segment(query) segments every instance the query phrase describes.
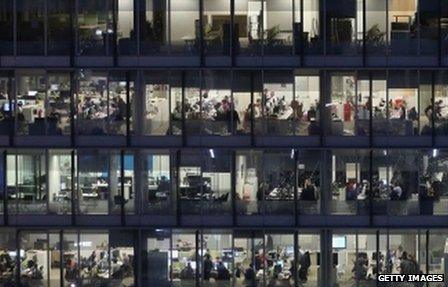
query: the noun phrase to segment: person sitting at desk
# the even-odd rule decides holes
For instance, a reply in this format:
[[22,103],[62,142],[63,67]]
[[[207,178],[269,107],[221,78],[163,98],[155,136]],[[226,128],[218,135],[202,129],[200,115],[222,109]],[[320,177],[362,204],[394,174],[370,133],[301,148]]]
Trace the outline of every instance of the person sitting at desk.
[[185,268],[181,270],[180,275],[180,279],[185,280],[193,280],[195,277],[194,271],[192,267],[190,262],[188,262],[186,267]]
[[210,278],[211,272],[213,268],[213,262],[212,262],[210,254],[205,254],[204,259],[203,265],[204,263],[203,270],[203,276],[204,280],[209,280]]
[[315,201],[316,199],[316,193],[315,195],[316,189],[314,185],[309,178],[305,180],[304,187],[300,196],[300,200],[302,200]]
[[403,192],[401,186],[395,181],[393,182],[392,183],[392,189],[390,195],[390,199],[393,200],[399,200],[403,199]]
[[220,261],[218,262],[217,271],[217,280],[230,280],[230,273],[228,269],[225,266],[222,261]]
[[253,270],[253,265],[252,262],[246,270],[245,269],[244,276],[245,280],[250,282],[251,281],[255,280],[255,274],[256,276],[254,269]]

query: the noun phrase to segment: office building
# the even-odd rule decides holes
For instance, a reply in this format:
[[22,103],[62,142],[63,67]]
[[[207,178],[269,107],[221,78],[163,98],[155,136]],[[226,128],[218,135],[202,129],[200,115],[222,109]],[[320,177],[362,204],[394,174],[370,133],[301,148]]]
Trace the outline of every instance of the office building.
[[0,286],[200,286],[285,286],[318,287],[385,286],[376,281],[379,274],[419,273],[448,274],[448,175],[448,0],[0,0]]

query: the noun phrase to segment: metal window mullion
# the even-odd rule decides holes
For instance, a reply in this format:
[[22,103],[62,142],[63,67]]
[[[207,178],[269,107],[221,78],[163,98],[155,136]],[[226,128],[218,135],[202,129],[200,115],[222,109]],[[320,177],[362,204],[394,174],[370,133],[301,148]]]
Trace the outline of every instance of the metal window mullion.
[[[45,178],[46,184],[46,191],[45,191],[47,199],[46,201],[47,209],[47,214],[51,213],[50,212],[50,203],[49,184],[49,176],[50,172],[49,167],[49,151],[50,150],[46,149],[44,155],[45,153],[44,163],[45,161],[45,170],[46,174]],[[57,214],[59,213],[58,211]]]
[[12,0],[13,2],[13,55],[16,56],[17,56],[17,39],[18,41],[17,32],[17,18],[18,20],[17,13],[17,1],[20,1],[18,0]]
[[[51,262],[50,257],[49,251],[50,239],[50,233],[48,230],[46,233],[47,244],[46,251],[47,262]],[[50,269],[52,268],[47,268],[47,281],[51,287],[50,274]]]
[[[48,17],[49,12],[48,7],[48,2],[46,1],[44,1],[44,55],[48,56],[48,48],[49,34],[48,36],[49,29],[48,24],[49,26]],[[50,1],[55,1],[53,0],[47,0]]]
[[3,167],[2,176],[7,180],[4,180],[3,185],[3,197],[4,195],[3,202],[3,213],[4,225],[7,226],[9,225],[8,210],[8,193],[7,174],[8,169],[7,167],[7,163],[8,151],[4,149],[3,154],[3,160],[2,158],[3,163]]

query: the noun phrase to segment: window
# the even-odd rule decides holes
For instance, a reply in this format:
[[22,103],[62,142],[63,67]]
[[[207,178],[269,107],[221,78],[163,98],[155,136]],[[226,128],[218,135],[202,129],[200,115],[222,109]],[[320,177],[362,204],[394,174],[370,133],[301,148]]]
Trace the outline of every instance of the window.
[[16,130],[19,135],[46,135],[46,129],[45,104],[47,96],[47,83],[45,73],[44,71],[31,71],[29,72],[24,72],[17,75],[17,79],[16,114]]
[[295,251],[294,240],[294,234],[280,234],[276,232],[268,232],[265,236],[265,255],[267,263],[264,266],[265,280],[268,286],[284,285],[287,286],[294,286],[294,280],[292,271],[295,267],[294,249]]
[[2,261],[3,269],[2,273],[0,275],[0,279],[5,285],[10,284],[14,287],[17,278],[13,275],[17,273],[17,260],[18,260],[16,244],[16,234],[15,230],[11,229],[3,229],[0,235],[0,249]]
[[293,93],[293,80],[290,71],[267,71],[264,73],[263,86],[263,92],[261,101],[264,115],[264,133],[268,135],[293,135],[297,133],[298,123],[298,114],[300,106]]
[[208,150],[192,151],[186,150],[181,152],[179,171],[179,177],[178,196],[181,201],[181,214],[209,214],[220,215],[229,213],[231,210],[231,176],[230,172],[231,154],[229,150],[213,149],[206,149]]
[[[109,212],[117,214],[121,212],[121,204],[123,199],[121,195],[121,170],[120,166],[121,162],[119,153],[112,151],[108,152],[104,151],[88,151],[80,150],[77,156],[78,162],[78,188],[79,208],[80,214],[108,214]],[[128,177],[124,184],[126,196],[126,190],[130,193],[132,188],[132,177]],[[129,199],[132,194],[129,194]]]
[[296,135],[302,136],[313,135],[320,135],[319,121],[320,113],[319,115],[320,97],[320,79],[319,75],[305,74],[300,71],[295,74],[295,100],[297,104],[292,105],[293,115],[293,119],[297,119]]
[[117,26],[117,34],[118,46],[120,55],[135,55],[137,51],[137,37],[137,33],[134,27],[134,0],[118,0]]
[[321,171],[320,162],[322,162],[321,157],[321,152],[317,150],[304,150],[300,149],[295,151],[297,159],[297,189],[299,202],[298,203],[298,209],[297,213],[302,214],[318,214],[320,211],[320,203],[321,193],[320,189],[321,185]]
[[366,21],[365,41],[366,49],[368,55],[378,55],[385,54],[387,50],[387,45],[388,37],[387,33],[388,29],[387,24],[387,0],[366,0],[366,16],[365,14]]
[[143,135],[150,135],[159,136],[164,135],[180,135],[182,132],[182,119],[183,115],[182,102],[181,74],[176,72],[151,72],[145,72],[145,101],[143,106],[144,120]]
[[355,127],[356,123],[355,121],[358,104],[358,98],[356,92],[356,86],[355,75],[352,73],[331,73],[331,103],[326,104],[326,110],[330,113],[331,123],[331,135],[343,136],[346,135],[350,136],[355,134]]
[[0,135],[8,135],[13,128],[13,117],[15,116],[13,106],[13,96],[11,93],[11,78],[5,75],[0,75],[0,108],[1,106],[0,113]]
[[306,54],[321,54],[323,50],[323,42],[322,37],[321,26],[322,24],[320,10],[320,0],[303,0],[303,29],[304,49]]
[[411,214],[419,214],[418,200],[415,200],[418,195],[418,163],[417,159],[418,153],[413,150],[374,150],[373,155],[372,186],[372,194],[374,202],[374,212],[377,214],[384,214],[401,216]]
[[175,54],[194,55],[198,54],[200,47],[200,23],[199,19],[200,15],[199,8],[199,1],[193,0],[171,0],[170,5],[170,9],[171,13],[170,18],[170,27],[171,53]]
[[285,151],[267,151],[263,153],[262,177],[260,179],[259,185],[261,190],[260,192],[264,195],[265,213],[270,214],[294,214],[294,202],[295,198],[294,193],[295,189],[294,182],[295,175],[294,170],[295,154],[295,150],[287,150]]
[[107,76],[107,73],[88,70],[80,70],[78,76],[78,91],[77,95],[78,111],[78,133],[84,135],[125,135],[127,132],[127,121],[132,122],[131,118],[132,112],[128,114],[128,100],[132,101],[132,96],[133,82],[127,82],[126,75],[119,73],[113,73]]
[[263,0],[257,0],[253,1],[245,0],[235,1],[235,29],[238,34],[238,53],[245,55],[256,55],[261,53],[263,33]]
[[77,55],[86,56],[98,55],[103,56],[112,54],[113,42],[113,10],[112,12],[113,4],[111,0],[89,1],[91,0],[78,0],[77,15]]
[[13,2],[9,0],[2,0],[0,3],[0,27],[1,32],[0,33],[0,53],[3,55],[13,55],[13,23],[14,19],[13,8]]
[[201,279],[204,285],[211,286],[233,286],[232,283],[234,266],[233,268],[234,259],[232,247],[232,236],[230,232],[217,230],[210,231],[204,230],[201,237],[202,244],[200,245],[204,248],[199,249],[199,254],[201,258],[201,265],[203,270]]
[[73,196],[72,195],[73,180],[72,167],[72,155],[70,150],[50,150],[48,154],[49,175],[48,180],[49,204],[49,210],[51,213],[64,214],[70,214],[71,212]]
[[141,16],[140,20],[141,40],[141,54],[147,55],[156,54],[169,54],[170,35],[168,26],[170,22],[170,16],[168,10],[169,1],[161,0],[140,0],[141,10],[146,12],[140,14]]
[[39,55],[44,54],[44,49],[45,17],[46,19],[45,10],[45,0],[21,0],[16,2],[17,8],[17,53],[20,55]]
[[10,154],[7,155],[7,186],[9,211],[14,214],[43,214],[47,213],[48,192],[47,183],[47,173],[45,155],[43,151],[33,150],[35,151],[22,151]]
[[54,73],[52,72],[48,74],[48,90],[47,95],[48,109],[46,109],[46,113],[48,129],[47,132],[51,135],[69,135],[71,132],[71,102],[70,73]]
[[239,214],[244,214],[248,215],[252,214],[263,213],[262,204],[263,197],[261,191],[259,191],[259,186],[262,180],[262,151],[237,151],[236,153],[235,168],[236,184],[235,191],[236,189],[237,209]]
[[368,199],[370,188],[370,152],[367,150],[341,150],[333,151],[331,159],[332,167],[332,179],[331,183],[332,205],[332,212],[338,214],[368,214]]
[[[419,76],[418,71],[414,71],[390,71],[388,79],[387,111],[388,117],[388,129],[389,135],[400,136],[410,136],[419,134],[419,99]],[[425,96],[425,103],[432,97],[427,93],[420,96]]]
[[145,213],[156,214],[174,214],[175,193],[171,192],[174,190],[171,172],[171,160],[169,151],[146,151],[141,158],[143,167],[141,178],[143,182],[142,198],[143,204],[143,209]]
[[231,92],[231,76],[229,71],[213,71],[207,70],[203,72],[200,100],[201,119],[203,119],[202,126],[202,134],[221,135],[229,135],[238,128],[238,124],[240,120],[238,114],[234,112],[233,98]]
[[388,40],[390,44],[390,48],[391,54],[396,56],[403,55],[416,54],[418,46],[418,26],[417,7],[418,1],[414,0],[388,0],[388,12],[389,24]]
[[326,5],[327,13],[326,11],[327,53],[330,54],[355,55],[361,51],[362,37],[362,11],[363,13],[362,1],[350,0],[337,1],[327,0]]
[[206,55],[229,55],[231,47],[231,27],[230,4],[229,0],[216,1],[212,0],[204,0],[203,25],[203,33],[205,45],[204,46]]
[[252,89],[251,84],[254,80],[255,76],[255,72],[247,71],[234,71],[232,82],[232,89],[234,113],[234,121],[236,117],[239,121],[235,122],[237,123],[233,122],[233,126],[236,127],[235,134],[250,134],[252,130],[253,120],[253,105],[251,101],[253,93]]
[[198,239],[196,235],[193,231],[183,230],[173,230],[171,252],[171,260],[167,261],[172,263],[170,271],[172,281],[179,281],[184,286],[194,286],[196,282],[196,275],[202,266],[198,266],[198,260],[200,255],[197,250],[198,246],[197,245]]
[[[149,231],[143,234],[142,245],[141,243],[142,249],[147,250],[147,256],[142,258],[143,260],[142,264],[144,267],[141,273],[141,281],[144,286],[169,286],[171,282],[171,267],[177,266],[177,272],[184,270],[183,269],[182,262],[178,266],[177,262],[182,259],[177,251],[171,252],[172,241],[171,240],[171,234],[170,230],[158,229],[153,231]],[[188,280],[188,276],[192,281],[191,275],[195,275],[191,273],[191,269],[187,269],[184,273],[181,279],[181,274],[176,275],[180,280]],[[176,261],[172,262],[174,258]]]
[[293,0],[265,0],[264,7],[265,5],[264,17],[263,21],[264,25],[263,32],[264,30],[264,54],[291,54],[293,45]]
[[70,2],[63,0],[47,0],[48,26],[47,36],[48,40],[48,54],[53,55],[70,55],[71,38],[70,9]]

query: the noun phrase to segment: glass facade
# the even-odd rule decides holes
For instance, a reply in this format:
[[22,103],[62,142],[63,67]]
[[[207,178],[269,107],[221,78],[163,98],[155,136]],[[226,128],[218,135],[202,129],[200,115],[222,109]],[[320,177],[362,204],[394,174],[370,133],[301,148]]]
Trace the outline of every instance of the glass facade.
[[[379,275],[422,273],[447,275],[448,157],[448,4],[442,0],[0,0],[0,228],[0,286],[47,286],[276,287],[361,287],[386,286],[377,281]],[[440,287],[433,283],[414,286]]]

